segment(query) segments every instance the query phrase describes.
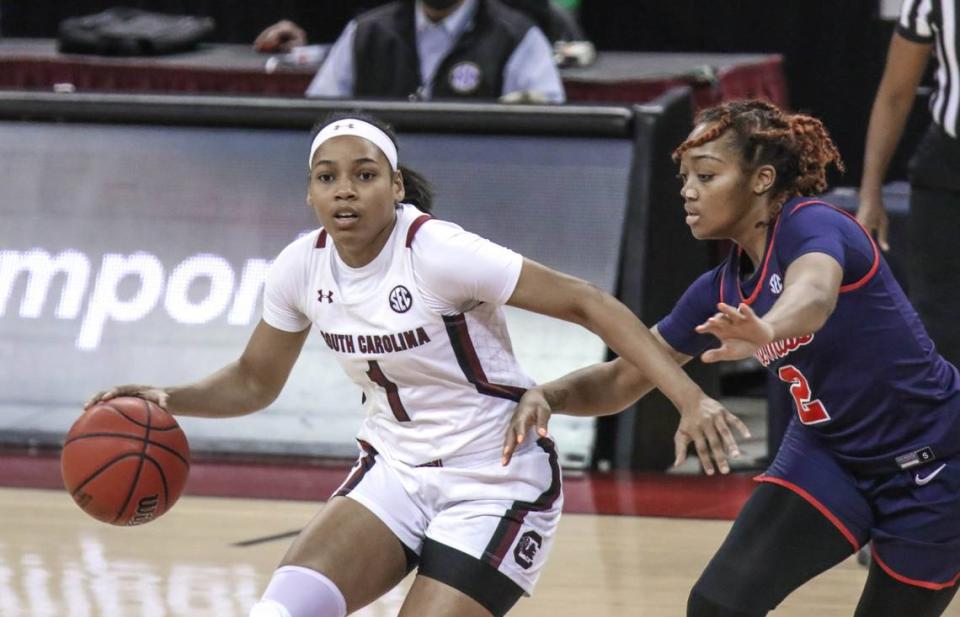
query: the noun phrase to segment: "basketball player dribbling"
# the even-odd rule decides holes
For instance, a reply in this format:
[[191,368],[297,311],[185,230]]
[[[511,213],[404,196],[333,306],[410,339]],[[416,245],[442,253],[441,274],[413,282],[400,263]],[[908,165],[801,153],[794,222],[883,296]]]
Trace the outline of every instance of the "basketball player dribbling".
[[250,617],[342,617],[383,595],[416,566],[419,571],[399,613],[404,617],[484,617],[504,615],[521,596],[531,593],[552,545],[562,506],[561,478],[554,443],[545,435],[532,435],[517,447],[508,466],[501,465],[502,439],[517,400],[533,382],[522,372],[513,355],[500,306],[507,304],[580,324],[592,331],[666,393],[680,411],[684,450],[692,441],[705,467],[728,471],[727,455],[738,454],[731,426],[745,433],[743,424],[693,383],[625,306],[588,283],[551,270],[449,223],[431,218],[429,188],[418,175],[399,166],[396,140],[373,118],[343,117],[323,124],[310,147],[308,201],[324,227],[293,241],[275,260],[266,283],[263,316],[240,359],[205,379],[180,387],[121,386],[95,396],[91,402],[122,395],[136,395],[156,402],[174,414],[219,417],[247,414],[266,407],[280,392],[313,323],[348,375],[363,391],[365,416],[358,437],[362,454],[348,477],[290,548]]
[[[781,380],[793,398],[796,410],[776,457],[737,518],[730,533],[693,588],[686,608],[688,617],[761,617],[776,607],[790,592],[871,542],[873,561],[855,616],[860,617],[935,617],[943,613],[956,592],[960,565],[960,373],[940,356],[869,234],[851,216],[813,196],[826,190],[826,167],[843,163],[821,121],[806,115],[785,113],[768,102],[731,102],[700,112],[693,132],[676,150],[687,222],[697,239],[729,239],[734,243],[728,259],[692,283],[671,313],[653,327],[660,344],[681,364],[700,354],[708,362],[755,357]],[[533,426],[544,432],[552,408],[579,415],[620,410],[653,386],[628,364],[618,360],[580,371],[524,393],[504,442],[508,457],[518,434]]]

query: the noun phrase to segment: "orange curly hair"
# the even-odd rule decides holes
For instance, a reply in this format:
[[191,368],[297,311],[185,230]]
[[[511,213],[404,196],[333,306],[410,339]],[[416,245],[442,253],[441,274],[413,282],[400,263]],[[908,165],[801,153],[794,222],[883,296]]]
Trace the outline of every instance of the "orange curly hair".
[[807,115],[786,113],[774,104],[763,100],[729,101],[703,111],[695,117],[695,124],[713,124],[705,132],[693,139],[689,139],[680,144],[673,153],[673,162],[678,162],[683,153],[689,149],[717,139],[729,130],[734,148],[742,154],[745,169],[755,169],[762,165],[773,165],[777,175],[773,189],[778,205],[792,197],[816,195],[825,191],[828,185],[826,177],[830,164],[843,173],[845,168],[839,153],[829,133],[820,120]]

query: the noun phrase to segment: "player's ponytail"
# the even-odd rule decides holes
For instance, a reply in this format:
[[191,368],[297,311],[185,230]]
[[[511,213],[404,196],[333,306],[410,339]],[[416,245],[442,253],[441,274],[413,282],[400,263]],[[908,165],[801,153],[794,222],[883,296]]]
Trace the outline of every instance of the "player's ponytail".
[[[425,212],[431,212],[433,204],[433,190],[429,181],[421,174],[399,163],[398,168],[403,178],[405,192],[404,203],[410,203]],[[399,152],[399,144],[393,127],[389,124],[372,115],[358,110],[346,112],[333,112],[329,114],[314,126],[313,133],[314,137],[326,126],[339,120],[352,119],[362,120],[374,126],[387,135]]]
[[414,205],[420,210],[427,213],[432,212],[433,200],[433,188],[429,181],[423,176],[417,172],[403,165],[399,165],[399,169],[402,174],[405,192],[404,202]]
[[798,165],[800,172],[796,180],[796,192],[802,195],[815,195],[823,192],[827,189],[826,170],[831,163],[841,172],[845,169],[839,153],[826,128],[821,121],[813,117],[800,114],[795,114],[788,117],[788,124],[798,151]]

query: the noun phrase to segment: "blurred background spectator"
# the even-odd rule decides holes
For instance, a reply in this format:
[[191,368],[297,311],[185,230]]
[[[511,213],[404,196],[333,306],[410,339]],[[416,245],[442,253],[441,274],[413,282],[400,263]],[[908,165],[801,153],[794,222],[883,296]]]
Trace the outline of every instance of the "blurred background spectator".
[[[831,130],[849,169],[844,179],[833,179],[833,185],[858,185],[861,169],[868,110],[883,67],[884,51],[892,33],[893,21],[881,19],[881,0],[783,0],[774,4],[761,0],[743,0],[737,3],[706,3],[696,0],[618,2],[607,0],[553,0],[576,12],[586,37],[601,51],[723,52],[728,53],[770,52],[784,54],[791,107],[820,117]],[[210,16],[218,25],[212,41],[249,44],[268,27],[285,18],[303,29],[311,43],[332,43],[348,22],[362,12],[382,4],[384,0],[357,0],[349,3],[324,0],[279,0],[275,2],[204,0],[187,3],[180,0],[87,0],[75,3],[59,3],[46,0],[0,0],[3,35],[13,37],[56,37],[58,23],[66,17],[89,14],[122,4],[147,10]],[[548,0],[508,0],[531,16],[552,41],[558,37],[548,24],[552,6]],[[892,170],[893,177],[906,174],[902,161],[896,156]],[[908,131],[903,148],[910,149],[916,138]]]
[[[529,17],[495,0],[399,0],[367,12],[350,21],[327,55],[307,91],[307,96],[337,98],[367,97],[419,99],[496,98],[507,95],[516,100],[564,102],[564,93],[549,41]],[[305,42],[305,33],[290,21],[283,21],[270,27],[257,37],[255,45],[259,50],[269,51]]]

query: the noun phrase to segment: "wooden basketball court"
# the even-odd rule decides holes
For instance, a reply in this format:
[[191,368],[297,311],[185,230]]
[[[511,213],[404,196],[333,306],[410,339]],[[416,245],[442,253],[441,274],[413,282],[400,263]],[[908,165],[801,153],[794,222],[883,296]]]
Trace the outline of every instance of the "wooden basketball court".
[[[244,616],[267,582],[290,540],[289,534],[301,528],[320,505],[316,502],[186,496],[163,518],[141,527],[123,528],[102,524],[83,514],[64,491],[0,487],[0,617],[89,617]],[[518,617],[627,617],[683,617],[687,592],[729,527],[730,521],[585,514],[565,514],[555,549],[534,597],[522,600],[510,615]],[[797,592],[772,614],[781,617],[850,617],[867,571],[852,558]],[[409,579],[397,589],[355,615],[374,617],[396,615]],[[960,617],[960,605],[945,614]]]

